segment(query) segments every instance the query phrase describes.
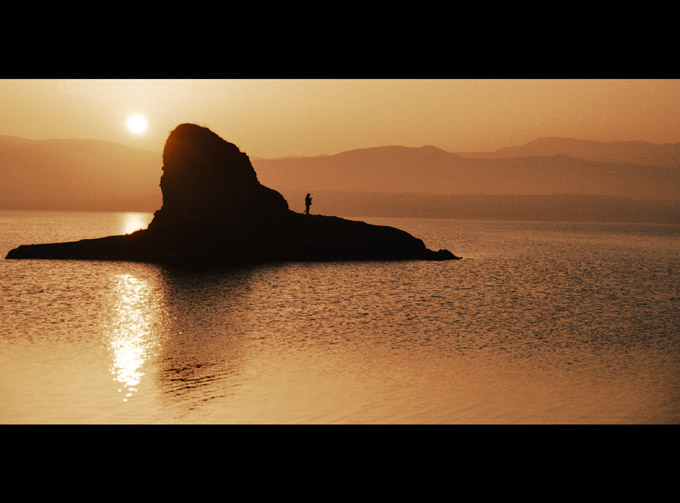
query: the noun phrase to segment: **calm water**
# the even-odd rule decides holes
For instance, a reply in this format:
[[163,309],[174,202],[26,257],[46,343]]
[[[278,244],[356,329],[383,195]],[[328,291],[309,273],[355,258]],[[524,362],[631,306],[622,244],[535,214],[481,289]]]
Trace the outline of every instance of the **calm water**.
[[[370,222],[397,226],[423,239],[430,248],[446,247],[465,260],[444,262],[286,264],[214,269],[174,269],[139,263],[0,260],[0,423],[276,423],[558,424],[575,423],[680,423],[680,226],[401,219],[363,219]],[[0,256],[19,244],[68,240],[130,232],[147,224],[152,214],[100,213],[60,213],[0,211]]]

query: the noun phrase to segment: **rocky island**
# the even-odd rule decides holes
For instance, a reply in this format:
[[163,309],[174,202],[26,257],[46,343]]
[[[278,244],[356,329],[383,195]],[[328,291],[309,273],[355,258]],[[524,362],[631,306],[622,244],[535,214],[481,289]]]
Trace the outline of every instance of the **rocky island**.
[[22,245],[8,252],[7,259],[60,259],[123,260],[165,263],[177,261],[229,263],[236,262],[358,260],[449,260],[459,258],[447,250],[432,251],[426,248],[423,241],[399,229],[323,215],[306,215],[292,211],[282,195],[260,183],[248,156],[207,128],[193,124],[181,124],[171,132],[164,147],[162,173],[160,184],[163,200],[148,228],[131,234],[60,243]]

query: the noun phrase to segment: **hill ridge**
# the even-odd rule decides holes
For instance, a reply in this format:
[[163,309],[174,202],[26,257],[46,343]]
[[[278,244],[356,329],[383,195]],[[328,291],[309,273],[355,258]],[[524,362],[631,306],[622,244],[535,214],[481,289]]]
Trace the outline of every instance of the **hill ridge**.
[[[292,191],[316,192],[323,191],[437,194],[499,194],[520,195],[564,193],[616,196],[639,200],[680,200],[680,169],[639,164],[629,164],[584,160],[570,152],[530,157],[466,157],[457,152],[448,152],[434,145],[411,146],[385,145],[349,150],[333,155],[303,156],[269,159],[250,156],[261,182],[274,189],[288,193]],[[113,141],[68,139],[34,140],[0,134],[0,206],[6,209],[40,209],[102,211],[154,211],[160,203],[161,195],[157,182],[162,168],[157,153]],[[291,204],[300,205],[296,198]],[[314,204],[323,204],[318,198]]]
[[513,158],[525,156],[549,155],[557,153],[562,153],[570,156],[587,160],[610,162],[623,162],[631,164],[646,165],[661,167],[680,168],[680,143],[655,143],[643,140],[609,141],[604,141],[553,136],[546,136],[537,138],[523,145],[503,147],[494,151],[480,152],[455,152],[459,155],[470,158]]

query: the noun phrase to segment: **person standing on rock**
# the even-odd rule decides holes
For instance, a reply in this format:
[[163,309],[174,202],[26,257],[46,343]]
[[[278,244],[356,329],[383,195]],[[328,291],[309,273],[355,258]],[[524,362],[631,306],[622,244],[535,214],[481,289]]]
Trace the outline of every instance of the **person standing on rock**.
[[312,199],[309,193],[308,193],[305,198],[305,215],[309,215],[309,213],[310,207],[312,203]]

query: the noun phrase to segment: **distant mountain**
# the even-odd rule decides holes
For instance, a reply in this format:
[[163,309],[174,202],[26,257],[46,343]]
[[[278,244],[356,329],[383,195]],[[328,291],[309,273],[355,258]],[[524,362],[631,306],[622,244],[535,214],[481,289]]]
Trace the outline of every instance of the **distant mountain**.
[[680,143],[666,144],[657,144],[641,141],[602,142],[569,138],[553,137],[546,137],[537,139],[523,146],[508,147],[502,148],[494,152],[480,152],[456,153],[462,157],[491,159],[525,157],[548,156],[562,154],[587,160],[612,163],[629,164],[671,168],[680,168]]
[[159,154],[110,142],[91,140],[63,139],[53,140],[30,140],[9,136],[0,136],[0,208],[17,209],[56,209],[110,211],[154,211],[161,206],[161,193],[159,186],[162,162]]
[[[418,147],[389,146],[350,150],[335,155],[265,159],[249,156],[260,183],[283,194],[294,211],[303,211],[304,193],[312,192],[315,197],[311,212],[345,216],[424,216],[466,218],[560,219],[569,218],[584,220],[680,222],[679,206],[672,201],[680,201],[680,172],[672,146],[629,142],[623,145],[564,139],[540,139],[521,147],[502,149],[494,153],[451,153],[433,146]],[[0,135],[0,208],[31,209],[61,209],[99,211],[155,211],[163,205],[159,185],[163,162],[160,154],[103,141],[85,140],[32,140]],[[604,161],[593,152],[599,150],[618,162]],[[632,144],[643,145],[628,156],[623,155]],[[643,150],[648,164],[640,164]]]
[[560,153],[541,156],[494,158],[475,158],[447,152],[432,146],[416,148],[397,146],[387,146],[348,151],[329,156],[270,159],[254,159],[253,164],[262,183],[278,190],[289,190],[400,193],[435,194],[496,194],[537,195],[558,193],[614,196],[645,200],[680,199],[680,169],[618,162],[595,161],[573,157]]

